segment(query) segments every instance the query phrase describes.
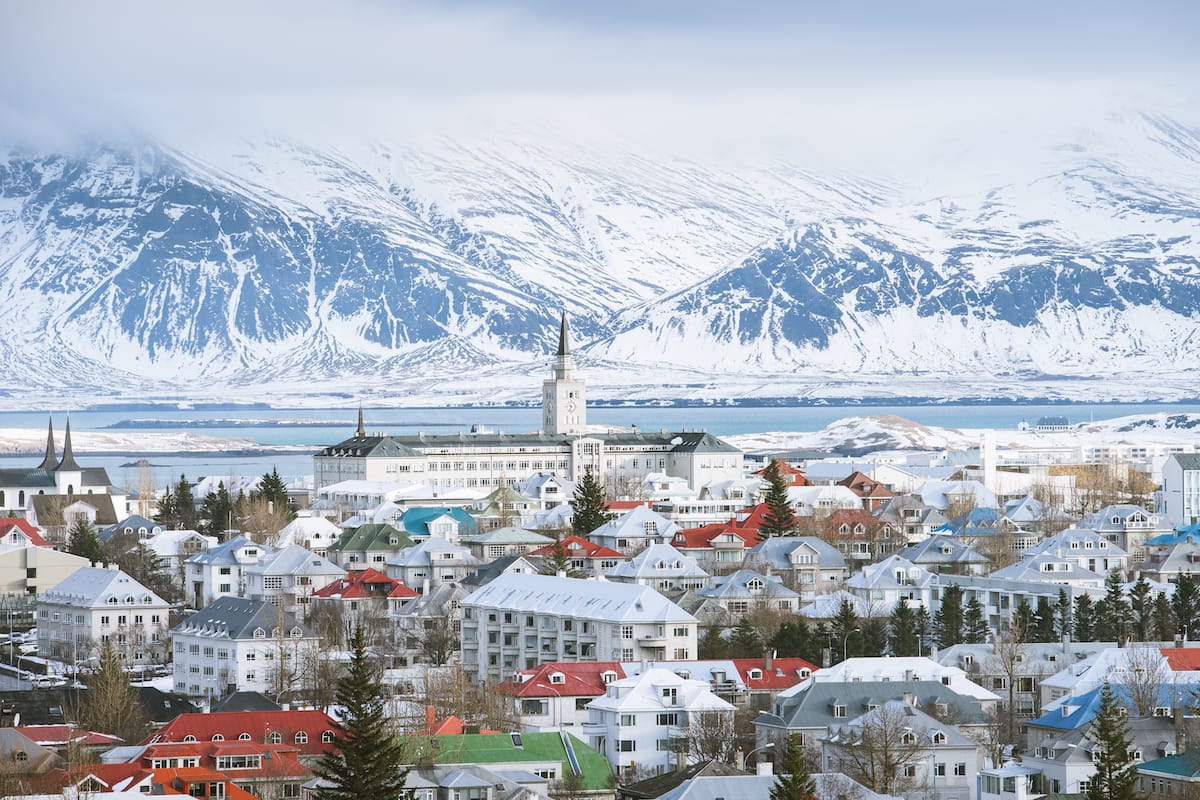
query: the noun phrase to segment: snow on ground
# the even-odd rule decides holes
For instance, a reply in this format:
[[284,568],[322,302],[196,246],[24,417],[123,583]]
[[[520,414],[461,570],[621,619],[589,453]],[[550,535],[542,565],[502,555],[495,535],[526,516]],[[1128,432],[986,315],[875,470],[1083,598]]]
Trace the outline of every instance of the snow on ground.
[[[98,452],[216,452],[261,449],[251,438],[224,438],[205,436],[187,432],[98,432],[72,431],[73,446],[77,451]],[[46,444],[46,429],[0,429],[0,454],[41,453]],[[59,431],[56,438],[61,448],[61,435]]]

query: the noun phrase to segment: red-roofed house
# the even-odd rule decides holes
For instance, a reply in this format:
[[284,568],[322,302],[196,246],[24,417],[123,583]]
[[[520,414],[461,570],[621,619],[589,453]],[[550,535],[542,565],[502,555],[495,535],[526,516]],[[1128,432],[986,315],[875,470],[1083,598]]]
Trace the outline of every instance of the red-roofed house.
[[[553,556],[557,547],[561,547],[571,559],[571,569],[581,574],[576,577],[601,577],[621,563],[629,560],[628,556],[618,551],[590,541],[579,536],[573,535],[564,538],[558,543],[541,547],[527,553],[526,558],[534,557],[541,559]],[[541,564],[540,560],[533,563]]]
[[43,537],[40,531],[27,520],[13,517],[0,518],[0,552],[12,549],[31,546],[46,547],[51,546]]
[[513,697],[523,730],[538,732],[555,730],[561,728],[578,728],[588,721],[587,703],[605,693],[607,684],[626,676],[619,662],[604,662],[558,662],[516,671],[511,678],[497,685],[494,690]]
[[188,795],[197,798],[221,798],[225,800],[260,800],[257,796],[240,787],[222,773],[203,767],[160,768],[153,771],[151,795],[168,794]]
[[327,750],[332,742],[337,725],[331,717],[319,710],[289,710],[285,711],[248,711],[181,714],[147,739],[143,744],[184,743],[202,741],[250,742],[294,745],[302,760],[319,756]]
[[[810,484],[803,471],[789,464],[781,459],[774,460],[780,474],[784,479],[787,486],[808,486]],[[763,477],[768,467],[765,467],[752,473],[755,476]]]
[[60,795],[65,787],[76,787],[81,798],[84,792],[91,794],[110,792],[126,792],[139,791],[149,795],[153,782],[153,772],[135,763],[106,764],[100,763],[52,770],[28,782],[30,791],[35,793]]
[[42,725],[32,725],[14,726],[14,729],[38,744],[54,751],[60,755],[66,756],[69,747],[80,747],[86,752],[95,752],[108,749],[122,744],[123,740],[113,735],[92,731],[67,724],[46,724]]
[[207,741],[149,744],[136,758],[137,765],[156,771],[173,768],[199,768],[213,771],[249,790],[259,797],[300,797],[300,785],[312,777],[313,772],[298,759],[299,745],[291,743],[274,744],[243,740],[212,739]]
[[863,509],[837,509],[821,522],[820,538],[837,548],[847,560],[870,562],[879,560],[905,545],[906,541],[899,528],[891,522],[879,519]]
[[862,498],[864,509],[872,513],[876,512],[881,506],[897,495],[884,484],[871,478],[859,471],[854,471],[847,477],[837,482],[837,484],[848,488],[855,494]]
[[1165,647],[1160,649],[1167,662],[1170,669],[1175,672],[1184,671],[1200,671],[1200,647]]
[[726,567],[730,569],[740,568],[746,551],[761,541],[756,528],[743,527],[735,520],[729,522],[707,525],[697,528],[679,530],[673,537],[672,546],[686,555],[695,557],[702,567],[711,573],[717,574],[710,567]]

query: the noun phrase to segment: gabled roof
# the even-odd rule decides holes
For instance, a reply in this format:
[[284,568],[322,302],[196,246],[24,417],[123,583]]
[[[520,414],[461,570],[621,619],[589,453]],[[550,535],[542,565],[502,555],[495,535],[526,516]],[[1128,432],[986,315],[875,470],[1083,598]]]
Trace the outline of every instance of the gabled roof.
[[113,605],[146,607],[150,606],[167,607],[167,602],[146,587],[122,571],[97,567],[81,567],[61,582],[41,595],[39,599],[47,603],[64,604],[80,608],[98,608]]
[[924,541],[898,550],[896,554],[915,564],[989,564],[989,559],[961,541],[951,537],[940,535],[934,535]]
[[[438,536],[431,536],[410,547],[403,550],[388,559],[387,565],[401,567],[435,566],[444,564],[448,561],[456,566],[464,566],[471,567],[480,564],[480,560],[465,546],[454,544]],[[434,559],[433,554],[451,554],[453,559]]]
[[[776,465],[779,475],[785,479],[786,486],[805,486],[810,484],[805,475],[804,471],[792,465],[783,459],[776,458],[772,460]],[[770,465],[769,464],[760,469],[753,471],[752,474],[761,478],[764,477]]]
[[[272,732],[280,733],[283,743],[291,745],[303,755],[317,755],[328,749],[328,744],[321,741],[324,731],[337,731],[337,723],[321,710],[288,710],[276,711],[248,711],[181,714],[143,741],[144,745],[183,741],[188,735],[202,742],[211,742],[214,735],[221,734],[226,742],[237,742],[243,734],[248,734],[251,742],[264,743]],[[307,734],[308,743],[295,743],[295,733],[302,731]]]
[[737,526],[731,522],[710,524],[697,528],[688,528],[677,531],[672,539],[672,544],[677,547],[683,547],[689,549],[707,549],[713,547],[712,542],[719,537],[730,535],[741,539],[745,548],[750,548],[759,543],[760,539],[757,531]]
[[31,546],[46,547],[51,545],[44,539],[38,529],[24,519],[18,518],[0,518],[0,537],[7,536],[15,530],[28,540]]
[[[675,522],[641,503],[615,519],[590,532],[588,536],[599,538],[608,537],[629,538],[633,539],[650,537],[670,539],[679,528]],[[649,534],[646,530],[646,523],[654,523],[654,532]]]
[[350,572],[348,576],[338,579],[324,587],[313,592],[313,597],[332,599],[361,599],[374,597],[403,598],[416,598],[419,593],[409,588],[401,581],[387,576],[372,568]]
[[496,559],[480,567],[462,580],[464,586],[476,587],[488,584],[498,576],[514,570],[517,574],[536,574],[541,571],[521,555],[511,555]]
[[792,552],[801,547],[805,548],[816,556],[818,567],[822,569],[835,569],[844,570],[846,565],[844,556],[836,549],[820,538],[811,536],[798,537],[773,537],[757,544],[747,553],[746,564],[761,563],[777,569],[791,570],[793,566],[789,558]]
[[92,494],[39,494],[30,496],[30,502],[39,525],[44,526],[58,526],[65,525],[64,510],[77,503],[84,503],[96,510],[94,524],[101,526],[114,524],[117,520],[117,512],[111,495],[96,493]]
[[123,741],[118,737],[110,734],[87,730],[73,725],[62,724],[14,725],[16,730],[40,745],[50,747],[64,746],[71,743],[87,746],[113,746]]
[[[574,558],[615,558],[622,559],[626,558],[625,554],[604,546],[595,543],[576,535],[572,535],[563,538],[560,545],[568,555]],[[549,544],[531,551],[526,555],[533,556],[551,556],[555,554],[555,544]]]
[[253,600],[232,596],[219,598],[182,621],[171,630],[172,635],[207,635],[215,639],[234,640],[272,638],[276,629],[281,629],[284,638],[293,638],[293,631],[299,631],[299,638],[313,638],[315,634],[290,614],[267,600]]
[[259,559],[274,552],[274,548],[269,545],[256,543],[249,536],[239,535],[206,550],[190,556],[186,561],[196,564],[223,565],[232,565],[240,563],[237,557],[237,552],[243,548],[249,547],[257,550]]
[[860,471],[855,470],[845,478],[836,483],[846,487],[864,499],[877,499],[894,497],[895,493],[884,484],[871,478]]
[[[713,578],[710,586],[697,589],[696,594],[700,596],[725,600],[736,599],[771,598],[798,598],[799,594],[783,585],[782,579],[777,576],[765,576],[748,569],[741,569],[730,574]],[[759,585],[757,589],[751,587],[755,581]]]
[[384,551],[395,552],[414,545],[413,540],[405,533],[388,524],[369,523],[361,525],[345,533],[328,547],[328,552],[361,551]]
[[626,584],[538,575],[502,574],[461,601],[462,606],[477,605],[606,621],[651,622],[696,622],[695,618],[651,588],[637,584]]
[[695,557],[685,555],[670,545],[655,542],[630,560],[621,562],[606,574],[613,577],[635,579],[664,578],[691,578],[700,579],[709,577],[708,573],[699,566]]
[[464,537],[463,541],[471,544],[486,545],[533,545],[540,546],[553,543],[554,540],[550,537],[524,529],[510,526],[496,529],[469,537]]
[[430,536],[428,526],[430,522],[446,517],[452,518],[458,525],[460,536],[467,536],[477,534],[478,527],[476,519],[462,507],[432,506],[428,507],[415,507],[405,510],[399,521],[399,526],[405,531],[415,536]]
[[[709,760],[690,765],[685,769],[672,771],[622,786],[620,790],[621,796],[635,800],[656,800],[685,782],[697,777],[726,776],[744,776],[750,774],[715,760]],[[732,798],[741,794],[731,794]]]
[[606,684],[602,677],[606,673],[614,673],[617,680],[627,676],[620,662],[603,661],[599,662],[556,662],[541,665],[532,669],[518,670],[513,678],[506,679],[496,687],[496,691],[516,697],[584,696],[595,697],[605,693]]

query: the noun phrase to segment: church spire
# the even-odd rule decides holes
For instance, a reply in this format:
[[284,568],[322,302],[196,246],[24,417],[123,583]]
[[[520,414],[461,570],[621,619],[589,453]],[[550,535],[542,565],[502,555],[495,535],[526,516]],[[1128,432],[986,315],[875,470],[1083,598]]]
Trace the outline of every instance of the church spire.
[[565,356],[570,355],[570,351],[566,316],[564,311],[561,316],[559,341],[556,356]]
[[57,466],[57,470],[79,471],[81,469],[74,459],[71,438],[70,419],[68,415],[66,424],[65,433],[63,455]]
[[46,447],[43,461],[38,468],[50,472],[56,469],[58,462],[55,448],[52,417],[49,421]]
[[357,427],[355,435],[356,438],[365,438],[365,429],[363,408],[361,403],[360,403],[357,420]]

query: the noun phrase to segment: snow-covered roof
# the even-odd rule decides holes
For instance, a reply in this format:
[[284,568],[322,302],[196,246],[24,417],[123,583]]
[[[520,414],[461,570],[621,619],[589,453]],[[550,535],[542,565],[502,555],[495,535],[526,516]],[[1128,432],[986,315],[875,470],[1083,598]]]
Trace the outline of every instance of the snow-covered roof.
[[626,584],[552,576],[510,573],[501,575],[463,599],[462,606],[474,605],[613,622],[697,622],[695,618],[651,588],[637,584]]
[[[710,711],[734,711],[734,706],[713,693],[707,681],[684,678],[665,668],[651,668],[640,674],[615,680],[607,685],[605,694],[589,702],[587,708],[608,711],[647,710],[671,709],[676,710],[685,710],[690,713]],[[676,688],[676,702],[669,705],[664,703],[663,688]]]
[[709,577],[708,573],[699,567],[696,558],[685,555],[669,544],[652,544],[629,561],[620,563],[606,574],[610,577],[632,579],[677,578],[692,578],[703,579]]

